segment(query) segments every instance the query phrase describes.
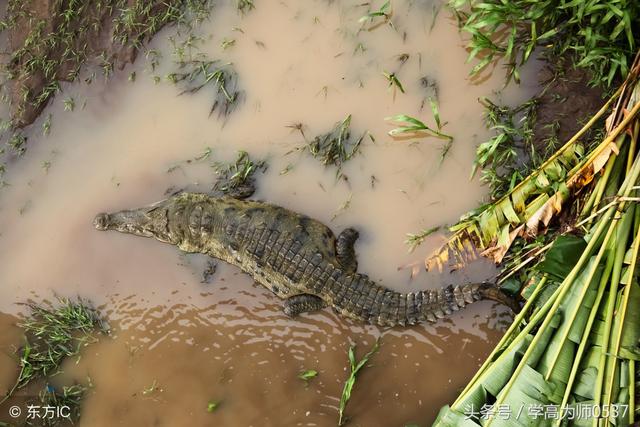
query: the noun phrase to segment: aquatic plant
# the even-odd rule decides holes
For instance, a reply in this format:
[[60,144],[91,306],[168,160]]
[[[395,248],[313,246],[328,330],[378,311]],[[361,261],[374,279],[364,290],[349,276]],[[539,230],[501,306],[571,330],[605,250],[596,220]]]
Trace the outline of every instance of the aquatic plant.
[[221,402],[219,401],[209,401],[207,405],[207,412],[212,413],[216,411],[219,407]]
[[[519,424],[540,425],[540,420],[528,407],[554,407],[555,417],[545,419],[545,425],[627,426],[636,422],[638,384],[636,364],[640,359],[640,289],[637,266],[640,253],[640,210],[638,206],[640,182],[640,153],[638,146],[640,123],[640,54],[627,80],[603,108],[578,134],[510,193],[509,197],[484,208],[484,212],[494,212],[477,229],[481,236],[485,229],[495,236],[489,255],[504,254],[517,235],[538,235],[573,197],[576,213],[569,224],[556,231],[549,243],[532,249],[538,253],[512,269],[509,274],[527,264],[533,264],[522,279],[526,287],[519,291],[526,300],[525,305],[492,353],[453,404],[442,409],[434,426],[512,426],[513,418],[497,416],[499,407],[503,413],[520,414]],[[559,180],[549,173],[550,165],[562,158],[598,117],[610,111],[603,141],[587,153]],[[586,406],[597,409],[585,419],[570,421],[570,416]],[[521,205],[529,197],[540,199],[527,217]],[[510,224],[498,232],[498,211]],[[551,197],[546,188],[553,188]]]
[[339,406],[339,413],[338,426],[341,426],[345,424],[347,420],[345,413],[346,406],[351,397],[352,390],[355,385],[358,373],[369,361],[369,359],[379,350],[380,339],[378,338],[371,349],[363,357],[360,361],[356,362],[355,355],[355,346],[350,346],[348,353],[348,357],[350,368],[350,374],[344,384]]
[[442,127],[437,114],[436,115],[437,130],[430,127],[423,122],[411,116],[402,114],[394,116],[388,117],[384,119],[393,122],[397,122],[403,125],[395,128],[387,133],[391,136],[398,136],[406,134],[417,134],[424,133],[444,139],[453,140],[452,136],[439,132]]
[[21,132],[14,132],[11,136],[7,142],[7,145],[13,149],[18,155],[22,155],[26,151],[26,147],[27,137]]
[[352,138],[350,127],[351,123],[351,115],[348,115],[344,120],[337,122],[329,132],[316,136],[306,147],[314,158],[319,159],[323,165],[332,165],[338,168],[337,174],[339,175],[341,168],[345,162],[351,159],[357,153],[364,138],[367,133],[365,132],[357,139]]
[[318,375],[318,371],[311,369],[309,370],[304,370],[300,372],[299,373],[297,377],[302,380],[308,383],[308,381],[314,378]]
[[212,85],[215,90],[215,96],[210,111],[210,115],[217,110],[219,117],[227,117],[235,110],[244,97],[244,94],[239,87],[238,80],[238,75],[231,63],[222,63],[216,60],[205,60],[196,59],[179,62],[179,69],[185,71],[170,73],[167,77],[168,80],[182,88],[180,95],[187,93],[194,93],[199,91],[207,85]]
[[500,57],[506,61],[508,78],[520,79],[518,67],[527,61],[536,48],[548,49],[556,56],[566,54],[572,55],[576,66],[588,69],[592,74],[592,83],[609,86],[616,77],[624,77],[628,74],[630,61],[640,41],[640,33],[632,26],[640,20],[640,3],[634,0],[606,0],[578,1],[550,0],[533,1],[525,0],[451,0],[449,4],[456,14],[462,29],[472,35],[467,47],[470,51],[469,60],[477,57],[481,59],[470,72],[473,76]]
[[94,334],[97,332],[108,333],[108,326],[100,317],[98,313],[87,301],[79,299],[75,301],[61,298],[58,307],[53,307],[31,303],[25,304],[31,312],[29,317],[25,318],[18,325],[25,330],[25,343],[20,352],[20,372],[14,386],[5,398],[5,400],[17,389],[25,386],[35,379],[48,377],[57,373],[62,362],[65,358],[76,356],[84,346],[95,341]]
[[81,384],[76,384],[69,386],[63,386],[60,391],[48,384],[39,392],[37,401],[28,403],[43,408],[49,407],[56,408],[65,408],[65,417],[59,417],[55,416],[47,417],[42,417],[41,422],[43,426],[53,427],[69,423],[74,424],[79,421],[81,413],[81,403],[89,388]]
[[433,128],[416,118],[403,114],[384,118],[386,120],[403,124],[387,133],[393,137],[400,137],[404,138],[419,137],[430,135],[447,141],[443,147],[440,159],[440,164],[443,162],[451,147],[454,139],[451,135],[443,133],[442,129],[446,123],[442,123],[440,116],[438,104],[434,98],[428,98],[436,125],[437,130]]
[[395,73],[393,73],[383,72],[382,74],[388,82],[388,86],[390,89],[393,88],[397,88],[401,93],[405,93],[405,91],[401,83],[397,77]]
[[236,7],[239,12],[243,14],[255,8],[255,5],[253,0],[236,0]]
[[366,13],[366,14],[359,18],[359,22],[362,24],[369,22],[370,23],[374,23],[378,18],[382,18],[382,21],[376,24],[369,28],[370,29],[376,28],[380,25],[387,23],[393,27],[391,22],[391,18],[393,13],[391,8],[391,4],[390,0],[386,0],[377,10],[372,10]]
[[213,166],[218,177],[213,189],[235,197],[247,197],[255,192],[255,174],[258,170],[264,172],[267,166],[265,160],[254,161],[246,151],[239,151],[234,162],[227,163],[219,162],[214,164]]

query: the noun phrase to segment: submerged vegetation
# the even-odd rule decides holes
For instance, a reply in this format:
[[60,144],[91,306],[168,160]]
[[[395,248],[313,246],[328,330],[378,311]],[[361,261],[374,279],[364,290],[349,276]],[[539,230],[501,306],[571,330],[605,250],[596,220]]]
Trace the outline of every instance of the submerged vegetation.
[[57,374],[63,359],[77,355],[84,346],[95,341],[94,332],[108,333],[108,326],[100,317],[96,310],[87,302],[79,299],[75,301],[61,298],[59,306],[54,308],[31,303],[27,304],[32,314],[17,325],[25,330],[25,343],[20,352],[20,372],[14,390],[25,386],[35,379],[48,377]]
[[219,191],[224,194],[240,198],[250,197],[255,191],[255,173],[259,171],[266,172],[267,165],[264,160],[254,161],[246,151],[239,151],[234,162],[226,163],[215,163],[213,166],[219,178],[214,185],[214,191]]
[[357,154],[361,144],[367,133],[366,131],[358,138],[352,137],[350,126],[351,124],[351,115],[348,115],[343,121],[337,122],[329,132],[317,136],[306,146],[313,157],[320,160],[323,165],[332,165],[337,167],[339,176],[343,164]]
[[86,385],[78,384],[56,388],[47,381],[60,372],[60,366],[65,359],[78,355],[83,347],[96,341],[96,333],[109,333],[108,326],[88,302],[80,299],[76,300],[60,299],[57,307],[30,303],[26,304],[31,314],[17,325],[25,330],[25,342],[21,349],[16,351],[19,361],[20,370],[14,386],[0,401],[2,403],[13,397],[16,390],[27,387],[38,381],[44,382],[37,396],[26,400],[26,404],[39,408],[63,408],[65,414],[55,413],[41,417],[41,425],[52,426],[77,422],[80,417],[81,402],[88,389]]
[[238,74],[230,63],[221,64],[220,61],[195,59],[193,60],[183,61],[179,62],[179,69],[185,71],[170,73],[167,77],[168,80],[182,88],[180,94],[197,92],[210,83],[214,87],[215,93],[214,99],[210,111],[210,115],[217,110],[219,116],[226,117],[234,111],[243,98],[243,92],[239,89],[238,82]]
[[356,361],[355,354],[355,347],[351,346],[348,352],[348,356],[350,368],[350,374],[345,383],[343,389],[340,401],[339,412],[338,426],[344,425],[347,421],[345,414],[346,405],[350,399],[353,388],[355,385],[358,373],[368,363],[370,358],[379,350],[380,339],[377,339],[373,346],[363,357],[360,361]]
[[[19,373],[15,384],[0,401],[0,404],[14,397],[17,390],[36,384],[40,391],[32,397],[27,398],[25,405],[43,410],[38,425],[53,426],[73,424],[79,420],[82,400],[92,383],[88,378],[88,386],[80,383],[55,387],[49,383],[50,379],[60,372],[60,368],[64,360],[79,355],[83,347],[97,341],[96,334],[109,332],[109,327],[89,302],[81,299],[73,301],[61,298],[57,307],[32,303],[26,304],[30,311],[30,315],[17,324],[25,333],[25,344],[15,352],[19,359]],[[63,411],[58,413],[53,412],[43,416],[47,407]],[[31,386],[31,394],[35,391]]]
[[53,427],[60,425],[75,424],[80,418],[82,401],[89,388],[81,384],[75,384],[71,386],[65,386],[59,391],[48,384],[38,395],[38,399],[28,404],[37,405],[41,407],[63,408],[63,416],[43,417],[42,422],[44,426]]
[[[359,22],[363,24],[368,23],[372,25],[369,29],[373,29],[380,25],[387,23],[392,26],[391,22],[391,18],[393,13],[390,0],[386,0],[388,1],[383,2],[379,8],[368,12],[359,19]],[[364,3],[364,5],[368,5],[368,3]]]
[[[436,129],[429,126],[420,120],[416,118],[403,114],[384,118],[391,122],[399,123],[401,125],[388,132],[388,136],[405,139],[410,138],[415,138],[427,136],[432,136],[447,141],[443,147],[440,160],[441,165],[452,146],[454,140],[453,136],[443,133],[442,128],[447,124],[442,122],[437,101],[433,97],[428,97],[427,100],[430,105],[434,120],[436,124]],[[411,249],[415,249],[414,245]]]

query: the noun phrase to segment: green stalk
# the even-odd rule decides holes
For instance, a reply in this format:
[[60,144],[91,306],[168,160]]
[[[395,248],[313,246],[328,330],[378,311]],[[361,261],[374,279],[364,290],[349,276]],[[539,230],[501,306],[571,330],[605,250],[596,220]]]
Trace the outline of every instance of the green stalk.
[[603,179],[599,179],[596,183],[587,200],[582,209],[581,216],[585,216],[592,211],[596,205],[595,201],[598,193],[603,193],[606,183]]
[[[600,205],[603,195],[616,160],[616,156],[611,156],[608,160],[606,165],[604,171],[603,175],[599,178],[597,188],[594,188],[595,195],[593,203],[596,207]],[[620,145],[617,146],[620,148]]]
[[618,136],[626,130],[631,122],[633,121],[640,110],[640,102],[637,102],[624,118],[616,128],[614,128],[600,144],[590,154],[585,162],[586,165],[591,162],[611,143],[615,141]]
[[[617,295],[616,289],[619,284],[619,274],[617,281],[611,280],[610,284],[609,295],[607,302],[607,309],[605,319],[605,324],[603,342],[603,349],[598,368],[598,375],[596,381],[596,387],[594,401],[594,405],[600,406],[604,379],[604,375],[609,349],[610,334],[612,325],[613,314],[615,306],[616,295]],[[638,165],[640,165],[640,156],[637,156],[635,161],[621,188],[624,192],[623,196],[627,197],[631,191],[638,178]],[[593,426],[598,427],[598,419],[594,419]]]
[[503,346],[510,340],[516,329],[520,327],[524,320],[529,309],[544,287],[548,278],[549,277],[545,274],[540,281],[527,301],[522,309],[517,315],[512,323],[506,332],[482,365],[460,394],[456,400],[452,405],[452,408],[464,398],[479,378],[493,361],[493,359]]
[[629,403],[629,424],[632,425],[635,420],[635,392],[636,394],[635,387],[635,360],[630,360],[629,363],[630,386],[629,388],[630,392]]
[[[610,217],[614,213],[611,207],[599,222],[593,236],[589,241],[583,253],[575,266],[554,293],[554,298],[550,298],[545,304],[541,310],[537,313],[536,318],[544,316],[544,320],[508,382],[503,388],[501,392],[501,396],[497,398],[494,407],[499,407],[508,393],[516,379],[522,370],[531,354],[550,323],[554,313],[557,312],[559,306],[570,285],[575,279],[581,269],[589,258]],[[495,418],[490,417],[484,427],[488,427]],[[533,327],[533,321],[529,326]],[[524,331],[520,335],[524,335]],[[609,236],[610,232],[606,234]]]
[[[633,243],[633,255],[631,264],[629,268],[629,279],[623,291],[623,300],[616,316],[620,323],[620,326],[617,330],[617,335],[614,339],[613,349],[610,353],[610,357],[612,357],[609,370],[607,377],[612,379],[607,386],[604,405],[610,405],[613,391],[613,380],[618,363],[618,357],[626,313],[632,284],[637,262],[637,258],[640,247],[640,230],[639,228]],[[605,422],[605,426],[609,424],[609,418]]]
[[[607,257],[607,263],[599,284],[598,292],[590,313],[578,348],[576,352],[575,360],[572,367],[560,408],[565,408],[568,402],[571,392],[580,364],[584,352],[586,348],[593,324],[598,313],[600,304],[606,288],[607,279],[609,276],[613,267],[614,261],[614,257]],[[560,416],[554,426],[560,426],[564,417],[564,412],[561,412]]]
[[[569,324],[573,324],[589,287],[602,257],[608,252],[608,237],[605,237],[605,240],[599,250],[589,276],[584,285],[579,296],[579,302],[567,318]],[[626,233],[628,233],[628,229],[632,224],[632,222],[618,221],[616,220],[622,216],[618,211],[614,214],[614,218],[611,222],[607,235],[608,236],[612,235],[617,229],[619,224],[627,225]],[[554,355],[544,380],[548,381],[558,360],[561,352],[559,351]],[[619,244],[617,240],[616,253],[616,260],[620,252],[620,269],[624,258],[625,246]],[[561,335],[561,346],[564,344],[570,332],[571,328],[566,328]],[[627,215],[630,220],[634,219],[627,210],[624,215]],[[606,276],[603,276],[600,281],[606,283]],[[616,270],[614,267],[614,278],[616,274]]]
[[640,128],[640,122],[636,121],[633,131],[631,139],[631,144],[629,153],[627,161],[627,172],[629,171],[633,162],[636,151],[636,148],[638,135]]
[[[618,219],[620,219],[619,212],[616,212],[613,219],[610,224],[604,240],[596,256],[596,260],[594,263],[579,297],[580,304],[576,306],[572,313],[567,317],[570,325],[574,322],[583,300],[594,276],[601,259],[608,250],[607,246],[610,238],[616,230],[619,223]],[[545,380],[549,380],[560,354],[559,350],[554,356],[550,364]],[[563,345],[567,338],[571,328],[565,328],[561,337],[561,346]]]

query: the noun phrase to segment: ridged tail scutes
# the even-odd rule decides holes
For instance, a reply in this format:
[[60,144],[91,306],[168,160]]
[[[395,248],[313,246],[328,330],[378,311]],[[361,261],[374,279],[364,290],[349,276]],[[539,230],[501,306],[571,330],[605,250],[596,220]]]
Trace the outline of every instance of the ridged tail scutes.
[[380,293],[385,297],[376,300],[373,310],[373,316],[368,317],[369,322],[377,324],[381,326],[412,325],[425,321],[433,323],[477,301],[488,299],[496,301],[508,306],[515,312],[519,311],[519,306],[513,298],[507,295],[494,285],[490,283],[472,283],[459,285],[450,285],[434,290],[423,290],[415,292],[401,293],[382,288]]
[[[515,300],[503,292],[493,284],[485,282],[480,283],[473,283],[453,286],[449,285],[436,290],[419,291],[414,299],[418,300],[422,300],[422,305],[419,310],[425,320],[431,322],[435,322],[461,309],[474,302],[487,299],[499,302],[509,307],[515,312],[519,311],[519,306]],[[422,298],[417,295],[422,294]]]

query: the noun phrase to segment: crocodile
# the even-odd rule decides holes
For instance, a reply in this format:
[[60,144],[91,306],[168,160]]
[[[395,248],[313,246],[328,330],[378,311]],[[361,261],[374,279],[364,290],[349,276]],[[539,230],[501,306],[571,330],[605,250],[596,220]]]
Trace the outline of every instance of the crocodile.
[[367,276],[358,272],[354,245],[360,233],[353,228],[347,228],[337,236],[321,222],[278,206],[251,200],[241,200],[227,196],[216,197],[205,194],[182,192],[147,207],[97,214],[93,225],[100,230],[114,230],[139,236],[149,237],[171,244],[188,253],[203,253],[237,266],[284,301],[283,312],[291,317],[330,306],[338,313],[353,319],[382,326],[413,325],[419,322],[434,322],[482,298],[496,300],[517,311],[517,304],[494,285],[486,282],[447,286],[440,289],[401,293],[377,284]]

